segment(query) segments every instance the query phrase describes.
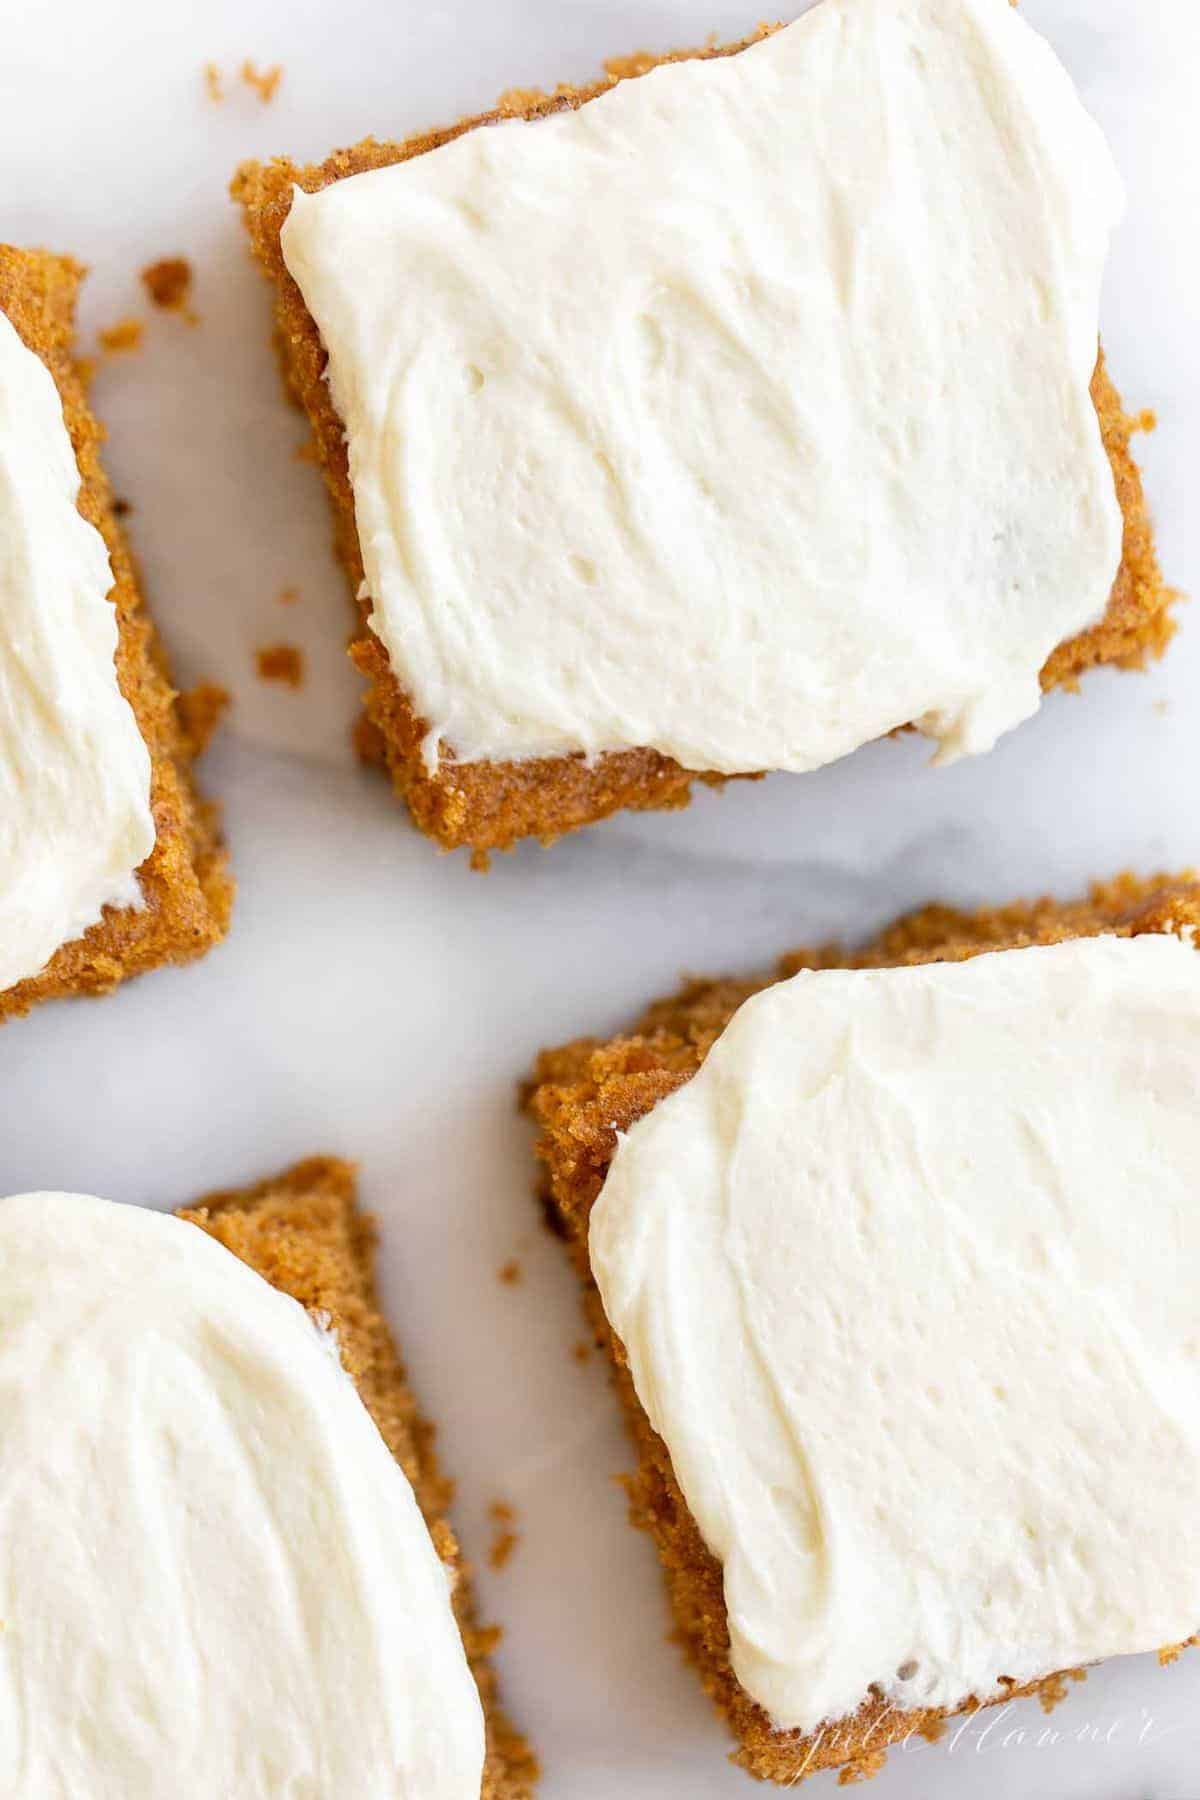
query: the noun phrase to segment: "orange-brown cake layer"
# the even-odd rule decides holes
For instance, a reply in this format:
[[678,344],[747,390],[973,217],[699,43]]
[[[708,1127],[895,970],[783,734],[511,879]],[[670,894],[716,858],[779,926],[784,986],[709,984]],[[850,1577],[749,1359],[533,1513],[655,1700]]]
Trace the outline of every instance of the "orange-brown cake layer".
[[[680,992],[649,1007],[629,1033],[607,1042],[588,1038],[541,1053],[526,1093],[526,1105],[539,1126],[544,1196],[551,1221],[566,1239],[584,1288],[591,1324],[613,1357],[614,1376],[639,1460],[629,1484],[632,1520],[652,1534],[662,1560],[680,1636],[712,1699],[739,1743],[734,1759],[753,1774],[788,1786],[821,1769],[840,1768],[846,1781],[878,1772],[888,1746],[917,1735],[937,1735],[950,1715],[942,1710],[903,1712],[879,1697],[868,1696],[857,1713],[814,1734],[777,1731],[732,1672],[721,1566],[706,1547],[676,1479],[667,1447],[652,1427],[637,1398],[623,1347],[609,1326],[591,1275],[587,1245],[588,1220],[622,1133],[694,1074],[738,1007],[756,992],[803,969],[884,967],[966,959],[982,953],[1110,933],[1123,936],[1200,929],[1200,883],[1192,876],[1143,880],[1127,875],[1094,888],[1086,901],[1065,905],[1046,900],[969,914],[936,905],[902,919],[855,954],[837,945],[793,952],[768,976],[690,981]],[[1061,1697],[1069,1670],[1025,1687],[1011,1686],[1000,1699],[1038,1692],[1048,1707]],[[958,1712],[972,1713],[985,1704],[971,1698]]]
[[375,1223],[356,1208],[354,1167],[336,1159],[317,1156],[249,1189],[210,1194],[178,1215],[210,1233],[272,1285],[313,1311],[328,1315],[337,1336],[342,1359],[378,1429],[410,1481],[440,1558],[454,1573],[454,1608],[487,1721],[487,1754],[480,1800],[530,1800],[537,1776],[536,1760],[499,1705],[490,1655],[498,1634],[477,1624],[469,1576],[446,1516],[453,1489],[439,1467],[434,1447],[434,1428],[424,1419],[411,1392],[397,1348],[379,1307],[374,1278]]
[[[720,786],[726,777],[689,769],[649,748],[608,754],[589,764],[580,756],[461,764],[444,747],[441,764],[432,776],[421,761],[421,746],[429,725],[418,715],[369,624],[370,601],[359,603],[360,627],[350,653],[368,682],[359,747],[367,758],[386,763],[419,828],[447,848],[470,847],[480,859],[529,835],[547,842],[623,808],[660,809],[686,806],[693,780]],[[336,181],[425,153],[472,129],[508,118],[534,119],[585,104],[623,79],[636,78],[661,63],[736,53],[775,27],[764,27],[742,42],[656,57],[644,53],[609,63],[605,80],[585,87],[560,86],[552,96],[533,90],[510,91],[490,112],[396,142],[367,139],[312,166],[282,160],[243,163],[233,182],[256,256],[276,291],[276,339],[287,385],[309,418],[334,509],[336,549],[355,597],[365,581],[343,427],[323,377],[326,359],[316,325],[284,263],[279,236],[290,207],[293,184],[312,193]],[[1103,621],[1056,649],[1042,670],[1042,688],[1071,687],[1086,669],[1101,662],[1133,667],[1162,652],[1171,636],[1170,608],[1174,597],[1161,578],[1140,476],[1128,447],[1138,422],[1127,416],[1100,357],[1093,382],[1093,393],[1125,523],[1123,559]]]
[[89,408],[83,378],[72,353],[74,310],[83,268],[67,258],[0,245],[0,306],[26,345],[47,365],[61,396],[64,418],[80,469],[79,511],[105,538],[115,580],[111,595],[118,619],[117,677],[150,752],[152,767],[151,803],[156,833],[155,849],[137,872],[145,903],[142,909],[110,908],[86,935],[62,947],[40,973],[0,993],[0,1020],[24,1013],[41,1000],[72,994],[103,992],[145,969],[202,955],[226,933],[234,893],[213,809],[199,798],[191,780],[191,764],[204,746],[213,708],[202,703],[191,708],[172,688],[164,655],[141,598],[132,559],[116,514],[98,452],[104,433]]

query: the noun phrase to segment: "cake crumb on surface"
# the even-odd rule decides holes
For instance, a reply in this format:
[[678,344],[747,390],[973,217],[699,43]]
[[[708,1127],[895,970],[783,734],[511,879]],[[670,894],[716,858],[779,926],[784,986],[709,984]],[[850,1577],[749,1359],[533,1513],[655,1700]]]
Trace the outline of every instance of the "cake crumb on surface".
[[496,1570],[504,1569],[519,1543],[519,1533],[514,1529],[516,1514],[512,1505],[502,1500],[496,1500],[489,1506],[488,1513],[494,1527],[493,1537],[488,1553],[489,1566]]
[[303,685],[305,676],[304,655],[298,646],[286,642],[259,647],[255,654],[257,674],[261,680],[280,683],[298,691]]
[[1038,1692],[1039,1702],[1044,1713],[1049,1715],[1068,1698],[1070,1683],[1083,1683],[1088,1676],[1085,1668],[1075,1668],[1054,1675],[1044,1680]]
[[190,306],[193,273],[189,261],[182,257],[167,257],[147,265],[141,271],[141,280],[153,304],[160,309],[179,313],[188,323],[195,324],[198,318]]
[[506,115],[521,115],[550,98],[544,90],[534,87],[514,87],[505,90],[497,97],[496,106],[498,111]]
[[522,1279],[522,1270],[519,1261],[515,1258],[511,1258],[502,1265],[498,1271],[498,1279],[505,1285],[518,1285]]
[[210,741],[232,698],[228,691],[217,683],[205,682],[178,696],[177,707],[185,734],[196,755],[200,754]]
[[591,1353],[591,1346],[587,1340],[580,1338],[572,1346],[571,1353],[573,1360],[581,1364],[589,1360]]
[[839,1772],[837,1785],[842,1786],[854,1785],[872,1779],[881,1773],[886,1763],[886,1750],[877,1749],[845,1765]]
[[260,71],[252,60],[247,59],[242,62],[240,74],[242,81],[256,92],[263,104],[268,104],[274,97],[283,78],[283,66],[277,64]]
[[[242,61],[236,77],[246,87],[252,90],[264,105],[272,102],[283,78],[283,65],[277,64],[261,69],[251,58]],[[221,69],[215,61],[208,61],[203,66],[202,73],[208,100],[221,104],[227,97],[227,90]]]
[[285,606],[296,604],[300,599],[300,593],[297,587],[289,586],[280,590],[276,596],[278,603]]
[[143,335],[143,322],[134,316],[126,316],[98,332],[99,341],[104,352],[110,355],[130,352],[140,347]]
[[[607,58],[602,65],[611,82],[640,77],[647,73],[664,59],[647,49]],[[719,43],[719,34],[709,34],[706,47],[711,50]]]

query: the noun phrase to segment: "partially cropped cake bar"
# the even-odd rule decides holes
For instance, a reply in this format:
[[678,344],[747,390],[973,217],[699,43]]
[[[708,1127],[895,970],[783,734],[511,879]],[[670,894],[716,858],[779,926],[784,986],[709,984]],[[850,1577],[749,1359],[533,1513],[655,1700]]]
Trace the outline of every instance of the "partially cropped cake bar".
[[45,998],[106,990],[143,969],[197,957],[223,937],[233,893],[213,809],[197,796],[190,770],[211,722],[212,709],[177,697],[146,609],[98,454],[103,432],[93,416],[72,350],[74,305],[83,270],[68,258],[0,245],[0,772],[0,1021]]
[[337,547],[360,611],[352,655],[368,681],[363,751],[386,763],[418,826],[443,845],[486,853],[530,834],[547,841],[620,809],[682,806],[693,781],[817,767],[906,724],[936,738],[943,757],[981,751],[1096,663],[1138,664],[1164,648],[1172,628],[1125,412],[1096,348],[1100,279],[1121,189],[1103,140],[1049,49],[1004,0],[824,0],[798,21],[719,49],[626,59],[594,86],[506,96],[494,111],[398,142],[368,139],[315,165],[247,163],[234,181],[256,256],[275,287],[277,336],[289,385],[308,416],[335,510]]
[[1053,1700],[1066,1672],[1113,1655],[1179,1647],[1200,1628],[1200,1341],[1194,1325],[1200,1238],[1195,1178],[1200,1142],[1200,884],[1124,877],[1067,906],[1046,901],[967,916],[938,906],[902,920],[865,949],[797,952],[766,979],[694,981],[612,1041],[585,1040],[542,1054],[529,1090],[550,1214],[569,1244],[599,1338],[608,1343],[638,1457],[631,1514],[658,1544],[682,1641],[737,1742],[736,1760],[755,1775],[789,1785],[824,1768],[873,1774],[889,1746],[981,1706],[1032,1692]]
[[357,1210],[352,1168],[318,1157],[245,1191],[212,1194],[175,1217],[78,1195],[36,1194],[0,1201],[0,1391],[3,1530],[0,1534],[0,1710],[12,1726],[0,1742],[0,1789],[155,1800],[168,1791],[274,1800],[284,1795],[442,1800],[530,1800],[537,1764],[498,1706],[489,1650],[496,1634],[477,1625],[466,1571],[445,1514],[451,1494],[374,1292],[374,1224]]

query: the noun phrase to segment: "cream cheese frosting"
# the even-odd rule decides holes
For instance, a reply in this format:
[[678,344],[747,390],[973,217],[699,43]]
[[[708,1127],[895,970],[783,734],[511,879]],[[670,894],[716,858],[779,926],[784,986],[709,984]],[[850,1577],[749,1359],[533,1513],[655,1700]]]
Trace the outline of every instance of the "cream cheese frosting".
[[0,1200],[0,1790],[8,1800],[157,1800],[168,1794],[218,1800],[479,1800],[484,1753],[482,1709],[452,1612],[448,1572],[436,1555],[412,1491],[342,1369],[333,1341],[302,1310],[196,1227],[161,1213],[55,1192]]
[[874,1686],[899,1707],[947,1707],[1092,1660],[1179,1643],[1200,1628],[1200,1333],[1195,1300],[1200,1287],[1200,954],[1188,940],[1152,935],[986,954],[968,962],[872,971],[803,973],[756,996],[737,1013],[697,1074],[623,1136],[591,1218],[589,1255],[607,1315],[627,1351],[640,1402],[666,1443],[686,1502],[723,1572],[734,1673],[779,1727],[809,1730],[854,1713]]
[[1103,615],[1121,556],[1122,521],[1089,387],[1096,359],[1100,281],[1122,190],[1104,140],[1049,47],[1004,0],[828,0],[739,55],[664,65],[570,112],[472,130],[430,152],[293,197],[282,252],[325,341],[332,398],[344,425],[372,625],[424,721],[429,766],[445,742],[464,762],[652,747],[697,770],[811,770],[909,721],[937,740],[942,758],[985,750],[1040,705],[1039,671],[1052,649]]
[[119,690],[114,660],[118,639],[115,610],[107,598],[114,580],[101,534],[76,510],[81,479],[53,377],[0,311],[0,992],[39,972],[57,950],[98,922],[105,906],[140,906],[142,897],[135,871],[154,849],[150,757],[131,708]]

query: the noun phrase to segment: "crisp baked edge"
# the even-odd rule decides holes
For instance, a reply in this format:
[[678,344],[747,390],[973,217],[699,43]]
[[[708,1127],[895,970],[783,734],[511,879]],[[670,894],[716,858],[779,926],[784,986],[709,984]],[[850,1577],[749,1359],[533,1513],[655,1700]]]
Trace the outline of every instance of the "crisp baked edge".
[[178,1215],[207,1231],[274,1286],[315,1312],[330,1316],[345,1365],[387,1445],[410,1480],[439,1557],[454,1574],[454,1609],[486,1716],[488,1746],[481,1800],[530,1800],[537,1777],[537,1760],[500,1706],[490,1654],[500,1633],[478,1625],[470,1575],[446,1516],[453,1488],[441,1470],[435,1448],[435,1431],[414,1400],[396,1343],[381,1313],[374,1272],[377,1231],[374,1220],[357,1209],[355,1166],[335,1157],[316,1156],[248,1188],[208,1194]]
[[966,959],[979,954],[1108,933],[1125,936],[1154,932],[1200,932],[1200,878],[1192,873],[1143,879],[1127,874],[1094,886],[1086,899],[1064,905],[1045,899],[970,914],[935,905],[900,919],[864,948],[852,953],[839,945],[793,952],[768,975],[744,979],[698,979],[647,1009],[628,1034],[606,1041],[588,1038],[541,1053],[522,1102],[540,1129],[541,1193],[549,1224],[563,1237],[583,1287],[585,1308],[597,1342],[609,1351],[614,1381],[639,1462],[627,1482],[632,1522],[652,1535],[663,1564],[680,1638],[708,1693],[739,1743],[733,1759],[759,1778],[791,1785],[820,1770],[839,1768],[845,1781],[878,1773],[889,1746],[917,1735],[936,1740],[951,1718],[1035,1693],[1049,1711],[1081,1671],[1060,1671],[985,1703],[971,1699],[953,1713],[936,1709],[901,1713],[879,1699],[868,1699],[856,1714],[813,1734],[778,1732],[732,1674],[721,1566],[707,1549],[676,1480],[667,1446],[653,1429],[636,1395],[624,1348],[608,1323],[591,1273],[587,1249],[587,1222],[616,1146],[617,1136],[693,1075],[737,1008],[755,992],[804,968],[878,967]]

